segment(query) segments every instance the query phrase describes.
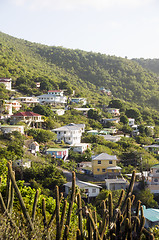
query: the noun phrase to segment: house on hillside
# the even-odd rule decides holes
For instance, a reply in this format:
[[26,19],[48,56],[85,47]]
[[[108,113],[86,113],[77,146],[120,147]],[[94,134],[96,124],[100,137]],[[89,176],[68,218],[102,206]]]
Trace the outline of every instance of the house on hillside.
[[84,105],[88,104],[87,103],[87,102],[86,98],[71,98],[70,102],[73,103]]
[[[83,190],[85,194],[87,199],[88,199],[88,203],[92,197],[92,199],[93,199],[98,196],[99,193],[102,188],[101,186],[87,182],[79,181],[80,180],[76,181],[76,185],[82,190]],[[72,186],[72,182],[66,182],[68,183],[64,184],[65,188],[65,194],[68,195],[70,190]]]
[[128,183],[125,179],[121,178],[116,178],[118,179],[105,179],[106,185],[106,187],[107,189],[113,191],[111,190],[115,190],[124,189],[125,190],[128,185]]
[[24,126],[22,125],[1,125],[0,128],[4,135],[5,134],[12,133],[13,131],[17,131],[21,133],[22,134],[24,134]]
[[135,119],[133,118],[128,118],[129,123],[128,121],[128,123],[130,127],[134,126],[135,124]]
[[56,106],[57,105],[66,105],[67,103],[67,98],[68,97],[64,96],[64,91],[62,90],[51,90],[46,94],[44,94],[37,97],[40,104],[48,104]]
[[79,153],[83,153],[88,149],[90,149],[91,145],[88,143],[77,143],[75,144],[74,144],[70,146],[73,150],[74,151]]
[[69,149],[67,148],[50,148],[46,150],[46,154],[50,154],[52,157],[62,159],[65,161],[68,157]]
[[43,118],[42,120],[42,115],[36,114],[38,113],[31,112],[27,111],[29,112],[23,112],[15,113],[15,114],[11,116],[11,122],[15,124],[15,123],[19,122],[23,122],[27,124],[29,125],[27,126],[37,127],[41,127],[43,121],[44,122]]
[[59,116],[60,116],[64,115],[66,110],[64,109],[51,109],[53,112]]
[[0,84],[4,84],[7,90],[11,90],[11,85],[12,79],[10,78],[0,78]]
[[11,105],[12,109],[16,110],[14,111],[19,111],[22,106],[20,102],[21,101],[15,100],[5,100],[5,103]]
[[38,152],[39,152],[39,144],[35,141],[31,143],[29,147],[30,152],[34,154]]
[[33,96],[31,97],[21,97],[15,98],[18,100],[22,103],[29,105],[27,106],[34,105],[35,105],[39,103],[37,99],[38,98]]
[[51,130],[57,134],[57,141],[59,142],[64,141],[66,143],[71,145],[78,144],[81,142],[81,138],[82,134],[85,130],[85,124],[77,124],[71,123],[67,125],[59,128],[58,128]]
[[148,179],[147,181],[148,187],[152,193],[159,193],[159,164],[157,164],[153,165],[150,169],[150,171],[148,175]]
[[101,120],[101,124],[105,125],[106,124],[109,122],[112,123],[119,123],[120,122],[120,118],[112,118],[110,119],[106,118],[102,118]]
[[31,166],[31,160],[25,160],[27,159],[23,160],[25,159],[21,159],[13,161],[13,167],[19,167],[26,168],[30,168]]
[[114,116],[120,116],[120,109],[112,108],[105,108],[105,111],[113,115]]
[[151,144],[153,145],[149,145],[143,146],[145,150],[147,150],[156,154],[159,154],[159,145],[157,144]]
[[116,178],[117,176],[121,175],[121,167],[118,167],[116,164],[118,160],[116,156],[117,155],[110,155],[106,153],[101,153],[101,154],[94,156],[92,156],[92,170],[93,174],[95,177],[99,177],[104,179],[107,178]]
[[[145,228],[151,228],[159,225],[159,209],[149,208],[145,209],[147,208],[144,206],[143,207],[143,214],[145,218]],[[138,214],[141,215],[141,212]]]
[[77,164],[77,168],[78,172],[88,174],[92,174],[92,162],[81,162]]

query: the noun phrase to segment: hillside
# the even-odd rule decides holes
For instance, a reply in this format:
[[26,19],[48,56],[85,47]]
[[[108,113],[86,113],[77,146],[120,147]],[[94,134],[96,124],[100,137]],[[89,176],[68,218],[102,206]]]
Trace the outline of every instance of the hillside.
[[131,60],[138,62],[137,63],[139,64],[144,68],[149,70],[159,75],[159,59],[142,59],[144,58],[136,59],[137,58]]
[[[157,109],[159,102],[159,91],[157,75],[143,68],[137,63],[134,61],[113,56],[108,56],[103,54],[67,49],[60,47],[51,47],[15,38],[0,32],[0,77],[11,77],[13,80],[13,87],[24,93],[37,95],[47,91],[49,89],[65,88],[69,90],[75,89],[76,93],[76,96],[86,96],[97,101],[99,98],[101,102],[108,102],[108,98],[100,96],[98,89],[102,86],[112,91],[113,96],[143,106],[147,105]],[[35,82],[41,82],[40,90],[36,88]]]

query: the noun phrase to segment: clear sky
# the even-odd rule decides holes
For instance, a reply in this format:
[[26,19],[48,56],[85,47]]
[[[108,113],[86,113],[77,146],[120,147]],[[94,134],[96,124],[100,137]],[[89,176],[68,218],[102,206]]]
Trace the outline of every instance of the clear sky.
[[68,48],[104,53],[108,55],[112,55],[131,58],[159,58],[159,0],[0,0],[0,31],[19,38],[52,46],[62,46]]

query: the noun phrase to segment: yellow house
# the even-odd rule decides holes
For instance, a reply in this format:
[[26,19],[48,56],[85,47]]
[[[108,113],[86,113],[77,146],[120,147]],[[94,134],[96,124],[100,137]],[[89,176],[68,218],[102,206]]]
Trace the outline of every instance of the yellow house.
[[115,165],[118,160],[116,156],[117,155],[110,155],[106,153],[102,153],[96,156],[92,157],[92,171],[94,176],[103,176],[109,178],[116,178],[116,176],[121,174],[121,168]]

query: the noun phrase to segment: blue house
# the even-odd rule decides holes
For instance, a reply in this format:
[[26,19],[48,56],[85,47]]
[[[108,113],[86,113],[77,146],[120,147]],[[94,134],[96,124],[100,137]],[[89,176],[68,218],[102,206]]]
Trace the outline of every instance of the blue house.
[[46,150],[46,154],[50,154],[52,157],[61,159],[66,160],[68,156],[68,148],[50,148]]

